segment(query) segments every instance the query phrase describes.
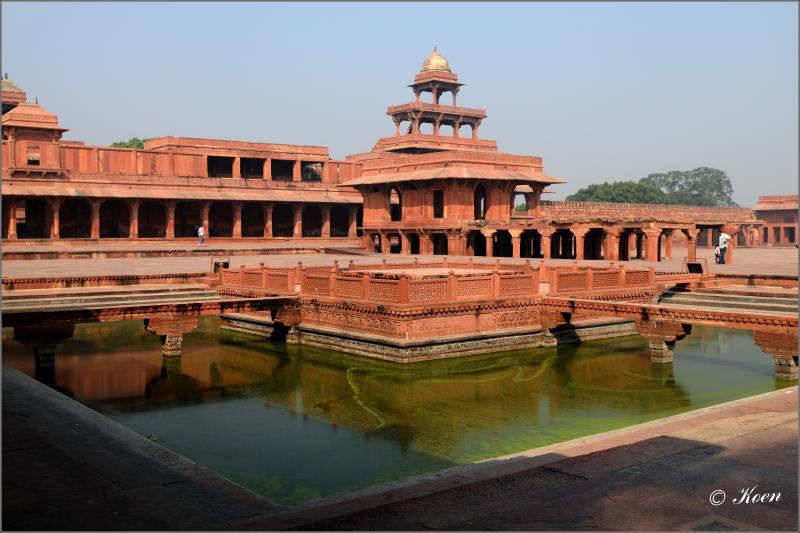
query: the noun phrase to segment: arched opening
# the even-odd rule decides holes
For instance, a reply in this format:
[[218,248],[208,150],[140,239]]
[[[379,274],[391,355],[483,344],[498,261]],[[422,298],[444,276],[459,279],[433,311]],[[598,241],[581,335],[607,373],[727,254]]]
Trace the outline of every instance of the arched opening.
[[584,235],[583,249],[584,259],[589,260],[598,260],[603,259],[603,244],[605,235],[603,229],[599,228],[592,228]]
[[468,246],[471,250],[473,256],[478,256],[482,257],[486,256],[486,239],[484,235],[479,231],[473,231],[475,230],[469,232],[467,239],[468,239]]
[[358,207],[356,211],[356,237],[363,237],[363,207]]
[[178,202],[175,207],[174,224],[175,237],[180,238],[193,237],[197,235],[196,226],[203,223],[202,212],[202,205],[196,202]]
[[555,231],[551,237],[551,258],[569,259],[573,259],[576,257],[575,252],[575,235],[568,229],[563,228]]
[[541,249],[541,234],[536,230],[524,230],[521,235],[520,255],[524,258],[538,258],[543,257]]
[[393,187],[389,192],[389,196],[390,212],[391,221],[402,221],[402,198],[401,194],[397,188]]
[[209,237],[232,237],[233,233],[233,208],[229,203],[219,202],[211,204],[209,212]]
[[302,237],[320,237],[322,232],[322,216],[321,209],[315,205],[305,205],[302,210]]
[[243,206],[241,215],[242,233],[242,237],[263,237],[264,233],[264,225],[265,225],[263,209],[261,204],[253,203],[248,203]]
[[130,212],[127,204],[120,200],[105,200],[100,207],[100,238],[128,238],[130,234]]
[[442,233],[433,233],[431,237],[433,245],[433,254],[438,255],[448,255],[448,243],[447,236]]
[[330,215],[330,231],[331,237],[347,237],[349,232],[350,218],[347,206],[336,205],[331,208]]
[[[17,237],[21,239],[45,239],[50,237],[50,230],[52,219],[52,209],[50,205],[46,200],[38,198],[25,199],[24,205],[25,215],[24,222],[17,221]],[[4,224],[6,220],[4,210]],[[7,231],[5,224],[4,231]]]
[[294,215],[292,207],[286,204],[276,204],[273,209],[272,214],[272,232],[274,237],[292,237],[294,229]]
[[420,239],[418,233],[411,233],[407,235],[409,246],[409,254],[420,254]]
[[507,230],[499,230],[495,233],[493,247],[493,257],[513,257],[513,247],[511,235]]
[[70,199],[63,202],[60,207],[59,216],[60,238],[91,238],[92,214],[92,208],[88,201],[80,199]]
[[483,185],[479,184],[475,189],[473,196],[474,216],[474,220],[484,220],[488,209],[487,196],[486,191]]
[[151,200],[141,202],[139,207],[138,216],[138,234],[140,238],[164,238],[166,235],[166,225],[167,215],[165,206],[162,202]]

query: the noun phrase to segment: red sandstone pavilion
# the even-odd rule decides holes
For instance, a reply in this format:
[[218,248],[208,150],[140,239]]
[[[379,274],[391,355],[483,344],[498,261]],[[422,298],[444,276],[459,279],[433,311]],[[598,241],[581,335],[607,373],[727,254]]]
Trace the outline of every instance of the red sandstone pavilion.
[[[794,244],[797,238],[796,196],[781,198],[780,206],[794,209],[794,220],[782,219],[785,230],[758,220],[752,209],[544,201],[541,193],[564,181],[544,173],[541,157],[500,153],[495,141],[479,138],[479,129],[487,111],[457,106],[457,97],[462,85],[446,60],[435,48],[410,86],[416,98],[412,102],[387,108],[395,126],[394,136],[379,139],[371,151],[334,161],[324,147],[173,137],[149,139],[142,150],[90,146],[60,139],[65,131],[54,114],[27,100],[26,94],[6,77],[2,81],[2,152],[3,240],[80,243],[89,240],[192,240],[196,223],[203,223],[211,239],[234,240],[288,238],[363,239],[365,247],[386,253],[627,260],[635,257],[655,261],[670,257],[673,237],[685,236],[690,260],[694,258],[698,236],[725,229],[739,246]],[[763,197],[758,207],[769,211],[770,197]],[[442,103],[444,93],[452,95],[452,106]]]

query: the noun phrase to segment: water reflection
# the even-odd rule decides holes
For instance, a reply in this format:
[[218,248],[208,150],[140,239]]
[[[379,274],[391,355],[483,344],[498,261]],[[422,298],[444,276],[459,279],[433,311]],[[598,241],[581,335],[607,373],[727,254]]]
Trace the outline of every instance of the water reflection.
[[[651,364],[647,344],[638,336],[566,346],[429,362],[404,366],[307,347],[288,345],[220,329],[216,318],[202,318],[197,329],[184,335],[181,356],[162,355],[161,340],[136,322],[76,325],[74,337],[58,348],[49,382],[68,394],[145,435],[156,435],[158,442],[245,485],[277,502],[293,502],[574,438],[777,388],[770,357],[760,352],[747,332],[697,328],[676,346],[674,364]],[[30,348],[14,340],[11,330],[3,330],[4,361],[29,374],[38,376]]]

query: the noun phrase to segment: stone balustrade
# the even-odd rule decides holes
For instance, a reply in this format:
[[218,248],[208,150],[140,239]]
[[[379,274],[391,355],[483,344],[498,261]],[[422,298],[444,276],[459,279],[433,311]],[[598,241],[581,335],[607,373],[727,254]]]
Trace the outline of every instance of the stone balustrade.
[[549,268],[549,295],[556,296],[579,294],[601,293],[607,291],[654,287],[656,280],[654,268],[644,269],[625,269],[620,266],[602,269],[569,267],[565,268]]

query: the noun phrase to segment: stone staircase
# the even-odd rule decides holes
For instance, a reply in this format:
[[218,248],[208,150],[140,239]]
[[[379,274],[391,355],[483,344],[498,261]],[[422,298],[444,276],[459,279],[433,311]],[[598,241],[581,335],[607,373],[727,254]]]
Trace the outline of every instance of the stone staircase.
[[739,312],[775,314],[796,316],[798,312],[798,302],[796,290],[773,291],[771,294],[760,291],[749,294],[744,291],[735,290],[727,291],[718,289],[708,290],[701,290],[695,291],[665,291],[658,299],[658,305],[700,308],[709,308]]
[[204,284],[186,284],[163,284],[119,286],[43,289],[7,290],[2,292],[3,314],[19,312],[49,312],[80,309],[99,309],[128,306],[196,303],[220,300],[220,295]]

